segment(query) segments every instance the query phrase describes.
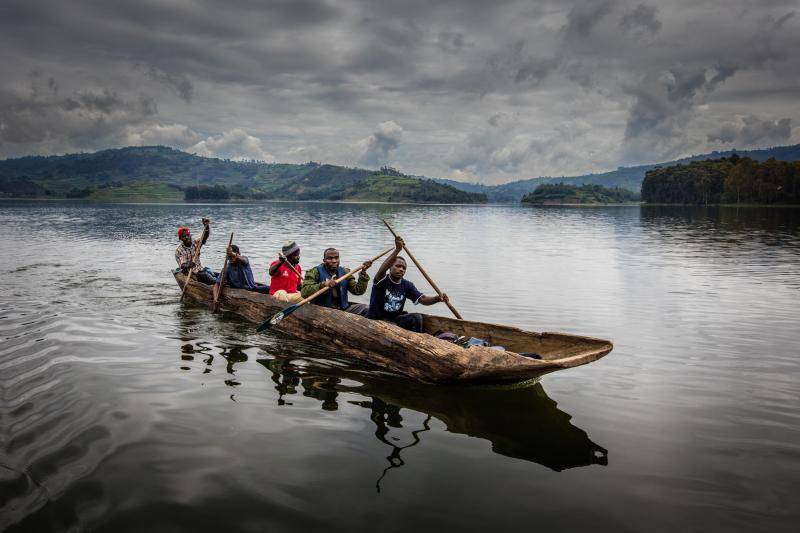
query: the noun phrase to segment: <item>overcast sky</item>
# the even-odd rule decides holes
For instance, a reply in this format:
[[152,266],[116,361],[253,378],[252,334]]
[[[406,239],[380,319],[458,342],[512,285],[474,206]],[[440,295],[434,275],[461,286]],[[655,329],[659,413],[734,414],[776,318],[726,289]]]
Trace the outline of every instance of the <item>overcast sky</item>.
[[674,158],[717,149],[766,147],[800,142],[800,0],[577,1],[293,0],[113,0],[1,0],[0,5],[0,158],[32,154],[57,154],[131,145],[163,144],[202,155],[293,162],[317,161],[372,168],[387,164],[409,173],[493,184],[544,175],[570,175]]

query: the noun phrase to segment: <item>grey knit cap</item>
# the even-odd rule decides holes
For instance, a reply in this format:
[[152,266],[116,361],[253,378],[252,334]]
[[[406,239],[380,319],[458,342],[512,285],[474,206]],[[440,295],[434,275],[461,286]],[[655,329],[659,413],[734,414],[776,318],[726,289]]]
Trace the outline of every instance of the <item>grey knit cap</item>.
[[299,246],[298,246],[295,241],[285,241],[283,245],[282,250],[283,255],[287,257],[292,255],[300,250]]

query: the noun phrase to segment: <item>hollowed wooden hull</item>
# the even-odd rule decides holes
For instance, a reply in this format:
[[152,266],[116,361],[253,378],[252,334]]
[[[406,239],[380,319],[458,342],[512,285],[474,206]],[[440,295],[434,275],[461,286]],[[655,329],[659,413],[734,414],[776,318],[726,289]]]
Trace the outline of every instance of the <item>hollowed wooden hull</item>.
[[[612,343],[604,340],[558,333],[535,333],[508,326],[469,321],[424,314],[425,333],[410,332],[387,322],[372,320],[353,314],[309,304],[302,307],[279,323],[274,329],[307,340],[321,343],[335,351],[424,382],[435,383],[462,382],[509,383],[524,381],[546,373],[589,363],[601,358],[613,349]],[[220,308],[239,315],[255,323],[261,323],[288,305],[267,295],[225,287],[220,298]],[[429,334],[439,330],[485,339],[491,344],[504,346],[506,351],[482,347],[464,348],[436,338]],[[212,304],[212,286],[191,280],[185,294],[201,303]],[[542,356],[541,361],[521,356],[516,352],[534,352]],[[186,277],[179,272],[174,275],[179,286],[183,286]]]

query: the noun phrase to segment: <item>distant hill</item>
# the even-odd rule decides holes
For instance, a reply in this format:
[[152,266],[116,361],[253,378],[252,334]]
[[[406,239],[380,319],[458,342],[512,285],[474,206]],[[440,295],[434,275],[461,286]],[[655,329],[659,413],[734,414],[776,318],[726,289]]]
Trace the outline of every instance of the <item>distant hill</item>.
[[489,186],[444,179],[436,179],[439,183],[447,184],[468,192],[485,194],[490,202],[519,202],[524,195],[533,191],[539,185],[545,183],[562,183],[574,185],[595,184],[611,187],[622,187],[637,193],[641,191],[641,185],[647,171],[657,168],[689,163],[695,161],[725,158],[729,158],[735,153],[742,157],[747,157],[756,161],[765,161],[771,158],[781,161],[793,161],[800,160],[800,145],[754,150],[733,150],[721,152],[716,151],[667,162],[629,167],[621,167],[614,171],[570,177],[541,177],[516,181],[501,185]]
[[649,203],[705,205],[718,204],[756,204],[763,205],[776,204],[795,205],[800,204],[800,161],[789,162],[772,159],[761,162],[737,155],[713,160],[694,161],[688,164],[657,168],[647,173],[642,185],[642,199]]
[[60,197],[85,198],[106,201],[179,201],[187,197],[200,199],[348,200],[435,203],[473,203],[486,202],[485,195],[460,190],[449,185],[405,175],[389,167],[377,171],[328,165],[311,162],[304,164],[269,164],[255,161],[245,162],[201,157],[162,146],[149,146],[106,150],[98,152],[46,157],[34,156],[0,161],[0,197]]
[[527,194],[521,199],[521,203],[532,205],[544,205],[575,204],[590,205],[617,204],[639,202],[640,195],[622,187],[611,188],[598,185],[588,184],[577,186],[560,183],[552,184],[541,184],[532,192]]

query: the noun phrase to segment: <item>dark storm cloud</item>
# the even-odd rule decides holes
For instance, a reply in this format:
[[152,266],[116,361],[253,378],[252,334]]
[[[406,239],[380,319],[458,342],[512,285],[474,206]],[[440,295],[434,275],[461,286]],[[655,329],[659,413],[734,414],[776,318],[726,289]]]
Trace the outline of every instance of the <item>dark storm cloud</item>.
[[[103,1],[53,2],[19,2],[9,0],[3,8],[10,15],[2,18],[0,39],[27,55],[44,54],[65,60],[80,61],[82,55],[108,61],[124,61],[152,66],[155,72],[181,80],[195,73],[205,79],[259,83],[271,72],[304,71],[324,67],[324,50],[317,46],[319,39],[303,41],[335,16],[337,10],[326,3],[305,1],[268,3],[235,1],[225,3],[224,8],[209,2]],[[40,39],[30,40],[31,29],[39,30]]]
[[719,141],[726,144],[735,144],[743,146],[750,146],[757,143],[777,143],[789,141],[792,131],[791,118],[785,118],[777,120],[763,120],[751,115],[743,117],[739,123],[727,123],[717,130],[708,135],[708,141]]
[[692,118],[692,111],[700,104],[715,90],[717,86],[735,73],[735,69],[727,67],[709,68],[701,66],[686,67],[678,66],[660,72],[654,71],[645,75],[638,84],[628,87],[627,91],[634,99],[634,104],[630,109],[625,131],[625,161],[634,164],[648,147],[663,157],[671,158],[680,155],[681,150],[685,149],[688,141],[685,134],[685,128]]
[[[787,59],[788,41],[793,39],[787,34],[785,26],[792,18],[793,12],[779,16],[761,16],[754,28],[739,37],[735,52],[719,53],[715,62],[711,60],[709,52],[721,51],[721,43],[710,38],[706,41],[700,38],[696,46],[705,45],[705,49],[679,63],[674,59],[672,66],[653,64],[639,81],[625,86],[626,93],[633,97],[625,130],[625,143],[624,162],[642,162],[647,146],[663,157],[680,156],[698,140],[691,138],[687,130],[698,107],[711,100],[716,90],[737,74],[765,68],[770,64],[777,66]],[[731,133],[729,128],[724,132],[706,136],[707,141],[727,142],[722,139]],[[755,135],[737,135],[740,141],[748,140],[750,145],[760,138]],[[781,64],[781,67],[798,72],[798,64]],[[732,43],[728,42],[722,46],[730,47]],[[789,140],[790,134],[782,139]]]
[[593,28],[607,15],[609,14],[616,3],[616,0],[586,0],[582,1],[578,1],[571,9],[567,17],[567,23],[564,29],[567,40],[584,39],[588,37]]
[[27,92],[0,91],[0,143],[28,143],[42,141],[61,135],[83,137],[110,132],[121,126],[141,122],[158,113],[156,102],[149,96],[141,94],[132,99],[125,99],[112,90],[106,88],[98,91],[81,91],[65,96],[59,94],[59,85],[52,76],[45,80],[37,71],[29,75],[29,86]]
[[627,11],[619,21],[620,28],[628,32],[633,32],[642,31],[654,34],[661,29],[662,24],[657,18],[657,8],[653,6],[649,6],[644,4],[639,4],[634,8]]
[[474,43],[468,41],[462,33],[450,31],[440,31],[436,40],[436,45],[439,46],[442,50],[453,53],[458,53],[467,48],[473,47]]
[[629,92],[635,99],[626,128],[626,138],[631,139],[659,128],[669,127],[669,121],[680,118],[683,113],[689,110],[705,95],[711,92],[722,82],[736,71],[732,68],[708,69],[704,67],[685,67],[679,66],[660,72],[653,72],[644,76],[639,84],[628,88]]
[[[496,180],[594,170],[626,162],[654,160],[726,144],[728,138],[756,143],[788,131],[778,127],[783,118],[800,119],[791,104],[796,101],[800,42],[796,1],[680,0],[656,4],[641,0],[499,1],[294,0],[213,2],[209,0],[75,0],[5,0],[0,7],[0,157],[40,151],[163,141],[212,153],[282,159],[318,154],[345,164],[381,163],[389,159],[412,173],[472,172],[468,179]],[[762,136],[741,117],[752,115],[777,126]],[[403,137],[374,126],[396,124]],[[32,70],[39,72],[34,95],[29,78]]]
[[190,104],[194,94],[194,87],[190,80],[185,76],[181,75],[175,75],[164,71],[152,65],[148,66],[140,65],[136,65],[135,68],[143,71],[152,79],[161,83],[174,90],[181,99]]

